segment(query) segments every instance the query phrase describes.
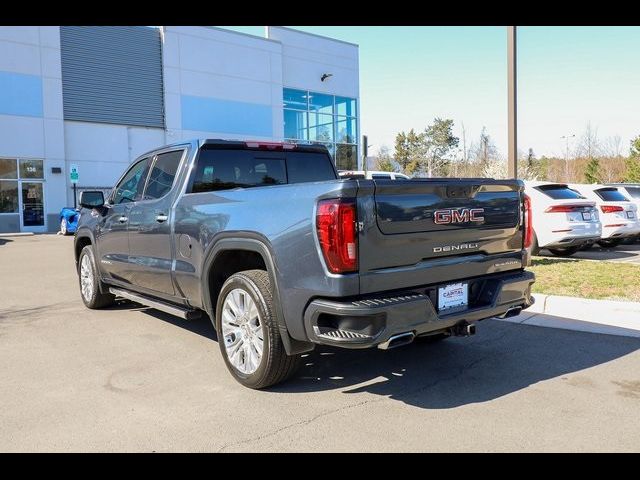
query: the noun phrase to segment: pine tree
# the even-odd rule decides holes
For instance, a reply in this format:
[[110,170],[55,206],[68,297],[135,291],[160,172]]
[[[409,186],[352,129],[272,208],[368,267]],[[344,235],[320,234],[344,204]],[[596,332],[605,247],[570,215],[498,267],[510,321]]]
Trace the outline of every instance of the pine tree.
[[585,168],[585,178],[587,183],[600,183],[599,161],[596,157],[591,157],[588,162]]
[[640,183],[640,135],[631,141],[631,148],[630,155],[625,162],[626,169],[625,170],[625,181],[632,183]]

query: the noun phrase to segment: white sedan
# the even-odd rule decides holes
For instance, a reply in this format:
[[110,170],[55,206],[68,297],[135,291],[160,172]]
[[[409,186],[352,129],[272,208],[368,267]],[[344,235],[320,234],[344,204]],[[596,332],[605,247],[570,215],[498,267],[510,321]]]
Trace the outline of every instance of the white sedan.
[[537,255],[540,249],[545,248],[557,256],[570,256],[583,247],[590,245],[599,240],[601,233],[601,225],[594,201],[587,199],[576,191],[569,188],[567,184],[561,183],[534,181],[525,181],[525,194],[530,198],[531,206],[532,223],[534,234],[532,254]]
[[595,201],[600,213],[602,224],[602,235],[598,242],[601,246],[606,248],[615,247],[626,238],[635,236],[640,233],[640,222],[638,219],[638,209],[637,205],[624,195],[617,187],[594,184],[571,184],[570,187],[589,199]]

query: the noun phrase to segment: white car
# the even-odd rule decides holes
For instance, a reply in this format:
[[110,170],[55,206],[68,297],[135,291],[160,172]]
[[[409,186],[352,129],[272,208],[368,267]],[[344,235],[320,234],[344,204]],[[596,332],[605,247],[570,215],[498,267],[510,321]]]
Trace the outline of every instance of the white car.
[[365,171],[338,171],[339,175],[342,177],[346,177],[360,179],[411,179],[406,175],[401,173],[382,171],[367,171],[365,174]]
[[567,184],[537,181],[525,181],[525,194],[530,198],[532,221],[534,236],[531,253],[536,256],[541,248],[545,248],[557,256],[570,256],[583,247],[590,245],[599,240],[602,229],[595,202],[587,199],[576,191],[569,188]]
[[602,225],[602,234],[598,243],[603,247],[608,248],[617,246],[625,238],[636,236],[640,233],[640,222],[638,219],[638,206],[622,193],[617,187],[595,184],[569,184],[570,188],[574,189],[589,199],[595,201],[600,213]]
[[[635,203],[638,208],[638,215],[640,221],[640,183],[613,183],[611,184],[606,184],[609,186],[614,186],[618,188],[625,196]],[[634,238],[638,241],[640,241],[640,234]]]

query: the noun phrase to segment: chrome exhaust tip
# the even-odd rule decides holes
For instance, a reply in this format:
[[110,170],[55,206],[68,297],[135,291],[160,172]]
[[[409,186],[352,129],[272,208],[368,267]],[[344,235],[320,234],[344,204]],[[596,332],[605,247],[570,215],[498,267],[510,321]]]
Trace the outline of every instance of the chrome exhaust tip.
[[414,340],[415,336],[414,332],[407,332],[400,334],[394,335],[387,340],[387,341],[380,344],[379,343],[377,347],[382,350],[386,350],[397,347],[409,344]]

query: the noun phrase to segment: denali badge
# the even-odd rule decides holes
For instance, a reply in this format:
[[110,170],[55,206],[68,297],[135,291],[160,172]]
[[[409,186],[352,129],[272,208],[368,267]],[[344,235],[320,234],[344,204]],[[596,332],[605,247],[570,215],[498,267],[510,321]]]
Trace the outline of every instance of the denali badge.
[[481,208],[460,208],[458,209],[443,209],[434,211],[434,223],[439,224],[445,224],[473,222],[481,222],[485,220],[483,214],[485,209]]
[[433,247],[433,252],[438,253],[456,251],[470,249],[477,249],[480,245],[477,243],[462,243],[462,244]]

